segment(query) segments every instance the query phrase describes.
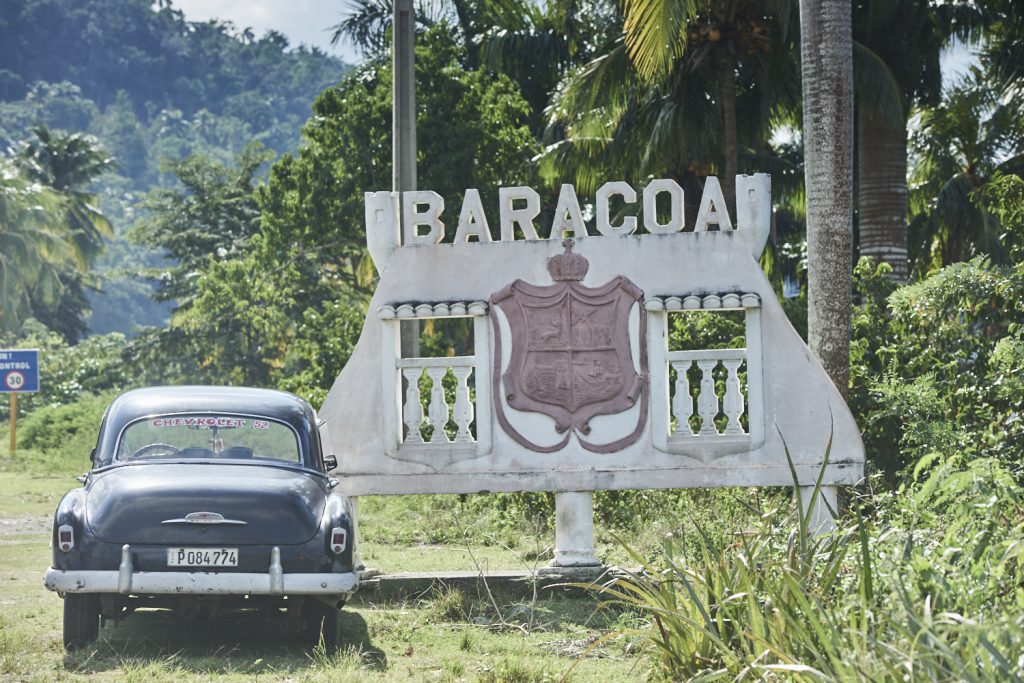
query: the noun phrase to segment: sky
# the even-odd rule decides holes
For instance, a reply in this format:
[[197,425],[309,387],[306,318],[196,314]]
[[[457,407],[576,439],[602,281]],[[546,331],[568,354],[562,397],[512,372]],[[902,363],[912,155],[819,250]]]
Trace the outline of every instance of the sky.
[[173,6],[183,12],[188,21],[203,21],[214,18],[231,21],[240,29],[251,27],[258,38],[272,28],[286,35],[293,47],[301,43],[318,47],[325,52],[351,63],[359,62],[359,55],[349,46],[331,47],[330,42],[331,31],[327,28],[336,24],[345,16],[348,4],[345,0],[174,0]]

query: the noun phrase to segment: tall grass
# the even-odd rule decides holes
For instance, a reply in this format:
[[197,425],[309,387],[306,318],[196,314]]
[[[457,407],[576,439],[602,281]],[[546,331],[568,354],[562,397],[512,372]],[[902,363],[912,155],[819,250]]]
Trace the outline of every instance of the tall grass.
[[758,528],[723,543],[694,522],[681,531],[697,541],[683,544],[678,537],[666,540],[661,558],[652,562],[629,549],[642,570],[611,581],[600,590],[608,600],[631,607],[645,617],[644,630],[656,651],[657,673],[676,680],[939,681],[1019,681],[1024,679],[1024,577],[1020,561],[1024,546],[1024,499],[1020,485],[994,460],[961,463],[930,458],[920,463],[914,484],[898,492],[855,499],[835,531],[817,538],[808,531],[809,511],[775,508],[763,511]]

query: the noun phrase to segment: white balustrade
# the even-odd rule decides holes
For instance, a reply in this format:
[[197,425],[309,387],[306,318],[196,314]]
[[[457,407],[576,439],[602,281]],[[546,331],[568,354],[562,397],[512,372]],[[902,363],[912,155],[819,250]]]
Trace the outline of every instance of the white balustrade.
[[[453,443],[475,443],[476,439],[470,428],[475,416],[474,403],[470,395],[469,380],[474,371],[475,361],[474,356],[456,356],[450,357],[397,359],[397,364],[406,383],[406,388],[402,400],[401,412],[406,428],[404,444],[429,447],[449,445]],[[449,405],[444,386],[444,378],[450,374],[455,378],[454,402]],[[420,387],[425,373],[430,386],[428,407],[424,412]],[[454,421],[456,428],[454,439],[449,438],[446,427],[450,419]],[[420,430],[428,424],[433,428],[429,438],[425,440]]]
[[[667,353],[667,362],[676,375],[669,423],[674,417],[676,424],[671,437],[713,437],[725,435],[744,435],[748,433],[743,427],[741,419],[747,409],[744,392],[740,382],[739,371],[746,359],[746,349],[709,349],[688,351],[673,351]],[[725,386],[723,394],[719,397],[714,374],[719,365],[725,370]],[[694,414],[694,395],[701,428],[694,433],[690,420]],[[688,373],[695,364],[698,369],[700,377],[696,382],[696,395]],[[724,428],[721,432],[714,420],[721,414],[727,419]]]

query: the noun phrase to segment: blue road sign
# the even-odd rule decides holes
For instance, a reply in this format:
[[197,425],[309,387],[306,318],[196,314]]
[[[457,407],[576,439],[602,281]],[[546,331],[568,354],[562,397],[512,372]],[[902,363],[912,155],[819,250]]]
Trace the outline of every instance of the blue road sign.
[[0,349],[0,393],[30,393],[39,391],[39,361],[38,350],[34,349],[28,350],[21,349],[17,350]]

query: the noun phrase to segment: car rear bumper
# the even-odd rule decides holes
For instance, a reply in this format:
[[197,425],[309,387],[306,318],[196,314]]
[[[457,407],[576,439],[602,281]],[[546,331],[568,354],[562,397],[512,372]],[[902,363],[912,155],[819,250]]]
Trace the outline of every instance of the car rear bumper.
[[47,589],[61,593],[115,593],[126,595],[311,595],[348,597],[358,589],[358,574],[354,572],[326,573],[286,573],[282,571],[279,548],[273,547],[268,573],[208,572],[137,572],[132,569],[130,545],[122,547],[122,560],[118,570],[68,570],[48,569],[43,582]]

